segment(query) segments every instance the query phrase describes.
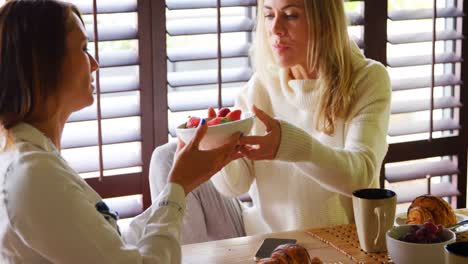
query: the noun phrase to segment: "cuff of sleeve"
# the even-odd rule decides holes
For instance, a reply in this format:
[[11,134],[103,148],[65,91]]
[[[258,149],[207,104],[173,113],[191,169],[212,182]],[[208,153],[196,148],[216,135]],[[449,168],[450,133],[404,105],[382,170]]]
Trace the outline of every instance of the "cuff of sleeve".
[[281,139],[277,154],[275,159],[283,161],[299,161],[304,160],[304,157],[311,151],[312,147],[310,143],[311,141],[311,137],[308,133],[301,129],[283,120],[280,120],[281,130]]
[[176,183],[167,183],[167,184],[160,194],[158,198],[156,204],[157,202],[158,207],[167,206],[173,207],[179,211],[180,213],[185,214],[186,204],[185,196],[185,192],[182,186]]

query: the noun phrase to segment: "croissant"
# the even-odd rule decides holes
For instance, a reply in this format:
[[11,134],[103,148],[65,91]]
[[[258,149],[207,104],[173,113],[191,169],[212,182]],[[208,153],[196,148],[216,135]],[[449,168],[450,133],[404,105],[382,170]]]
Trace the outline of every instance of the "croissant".
[[270,258],[262,258],[258,264],[321,264],[323,263],[320,259],[316,258],[311,259],[310,255],[309,255],[307,250],[303,247],[297,244],[285,244],[277,247],[272,253]]
[[407,212],[407,224],[422,224],[431,218],[435,225],[440,224],[446,227],[456,224],[457,220],[454,212],[450,205],[446,201],[439,197],[430,195],[422,195],[413,200]]

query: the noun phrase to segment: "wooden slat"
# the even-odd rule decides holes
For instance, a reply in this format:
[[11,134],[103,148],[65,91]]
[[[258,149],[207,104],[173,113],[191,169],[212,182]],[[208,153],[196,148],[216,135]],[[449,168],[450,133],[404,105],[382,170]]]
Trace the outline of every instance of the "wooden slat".
[[[125,117],[138,116],[140,115],[140,96],[127,96],[123,97],[101,97],[101,119],[105,119]],[[94,104],[79,111],[73,113],[67,121],[68,123],[75,122],[88,121],[93,120],[97,120],[96,105],[96,100]]]
[[[394,114],[408,113],[413,112],[430,110],[430,100],[400,100],[398,101],[392,101],[391,109],[391,113]],[[448,97],[434,98],[434,109],[454,108],[463,106],[456,98],[449,96]]]
[[[167,22],[167,33],[171,36],[191,35],[204,34],[212,34],[217,33],[217,24],[216,19],[208,18],[203,18],[199,19],[185,19]],[[248,32],[252,31],[254,26],[254,22],[252,19],[245,17],[227,17],[222,20],[221,27],[221,33],[238,32]]]
[[[206,109],[211,106],[216,106],[218,102],[218,97],[217,90],[213,89],[211,90],[197,91],[196,94],[197,100],[193,100],[194,96],[194,91],[186,92],[182,91],[178,92],[170,92],[168,95],[168,105],[171,112],[187,111],[192,110],[199,110]],[[222,91],[222,105],[228,107],[233,106],[235,98],[238,94],[239,90],[238,88],[224,88]]]
[[128,76],[128,75],[119,76],[105,77],[106,75],[101,72],[100,82],[101,88],[101,94],[114,93],[122,92],[135,91],[140,89],[140,83],[138,74]]
[[[171,48],[167,50],[167,56],[169,61],[174,62],[189,61],[198,60],[217,59],[217,47],[213,46],[214,47],[194,47],[189,49],[185,48]],[[247,57],[249,56],[249,51],[252,46],[248,43],[241,45],[230,45],[222,46],[222,58]],[[350,35],[350,39],[354,41],[358,46],[358,47],[363,48],[364,44],[363,40],[357,36]]]
[[396,162],[421,159],[433,157],[457,155],[459,146],[463,144],[464,139],[459,136],[450,136],[446,137],[438,138],[433,138],[432,141],[425,140],[421,140],[406,142],[394,143],[390,144],[387,154],[385,157],[385,163]]
[[[390,20],[397,21],[408,20],[427,19],[431,19],[433,15],[433,9],[428,8],[426,9],[414,9],[394,10],[390,10],[388,16]],[[454,7],[448,8],[437,8],[437,18],[458,17],[463,17],[463,11]]]
[[[432,42],[432,32],[417,32],[419,33],[403,34],[393,34],[388,36],[388,42],[395,45],[398,44],[419,43],[422,42]],[[447,40],[460,40],[464,38],[462,34],[453,30],[449,30],[445,31],[438,31],[436,35],[436,40],[440,41],[442,40],[446,41]]]
[[[189,61],[196,60],[217,59],[217,47],[213,46],[214,47],[196,47],[188,49],[189,48],[176,48],[168,49],[167,54],[168,60],[172,62]],[[245,57],[249,55],[250,44],[246,44],[242,45],[230,46],[222,46],[222,58]]]
[[[390,188],[397,193],[397,199],[398,203],[405,203],[413,201],[417,197],[421,195],[427,194],[427,182],[417,183],[405,184],[398,187]],[[431,194],[442,197],[448,197],[457,196],[461,194],[453,184],[446,182],[442,182],[444,183],[431,184]]]
[[[431,55],[419,55],[415,56],[410,56],[400,57],[388,58],[387,63],[388,61],[388,66],[393,67],[407,67],[411,66],[430,65],[432,64],[432,59]],[[451,53],[436,54],[436,64],[445,63],[451,63],[462,62],[463,60],[459,55],[449,52]]]
[[[166,5],[169,10],[191,9],[210,8],[217,8],[217,0],[196,0],[198,1],[190,0],[166,0]],[[257,2],[256,0],[222,0],[221,3],[221,7],[228,7],[243,6],[247,7],[256,6]]]
[[[97,1],[97,12],[100,14],[118,13],[137,12],[137,0],[120,0],[118,1]],[[73,0],[68,0],[68,2],[75,4],[84,15],[88,15],[93,13],[93,1]]]
[[[62,136],[61,145],[63,149],[87,147],[98,145],[97,122],[78,122],[74,123],[67,123]],[[137,141],[140,141],[141,137],[141,132],[138,120],[134,120],[132,124],[124,122],[129,125],[116,124],[116,120],[109,119],[109,120],[102,120],[102,144],[106,145]],[[117,121],[121,123],[125,121]]]
[[[203,71],[194,71],[176,72],[172,72],[168,73],[168,82],[171,87],[186,86],[213,84],[217,84],[217,70],[205,70]],[[248,81],[252,74],[252,70],[249,68],[233,68],[229,69],[222,70],[222,76],[223,83],[236,82],[241,82]]]
[[[431,80],[430,76],[426,76],[428,77],[423,77],[403,79],[394,79],[391,81],[392,85],[392,90],[395,91],[407,90],[414,89],[430,87],[431,85]],[[442,86],[448,86],[461,85],[462,81],[454,75],[450,74],[441,75],[435,76],[435,87]]]
[[[98,37],[99,41],[112,41],[121,40],[138,39],[138,30],[135,25],[98,25]],[[89,41],[94,41],[94,36],[93,27],[87,28],[87,33]]]
[[[414,134],[423,133],[428,133],[430,128],[429,121],[410,121],[404,120],[406,121],[391,122],[388,134],[390,136],[398,136]],[[435,120],[434,123],[433,131],[453,130],[460,129],[459,123],[454,120],[450,119],[444,119],[442,120]]]
[[439,161],[420,161],[409,164],[397,165],[394,164],[390,166],[386,163],[385,174],[386,180],[390,182],[390,183],[404,181],[419,179],[424,179],[426,175],[437,176],[451,175],[459,173],[457,166],[453,161],[449,160],[441,160]]
[[[136,145],[139,143],[123,143],[125,144],[107,145],[103,145],[104,170],[108,170],[126,168],[140,166],[142,165],[141,149],[141,145]],[[79,173],[95,172],[99,171],[98,156],[98,152],[96,147],[92,148],[76,149],[62,149],[61,153],[73,169]]]
[[138,52],[134,50],[126,50],[124,51],[116,51],[100,52],[100,59],[99,64],[100,68],[114,67],[127,66],[138,65],[139,63],[139,59]]
[[362,13],[354,12],[350,12],[346,14],[350,25],[354,26],[359,25],[364,25],[365,19],[364,20],[364,16]]
[[[166,5],[169,10],[195,9],[206,8],[217,8],[217,0],[200,0],[196,1],[190,0],[166,0]],[[221,3],[221,7],[234,7],[238,6],[245,7],[253,7],[257,5],[257,0],[222,0]],[[354,12],[352,13],[347,13],[348,19],[351,25],[364,25],[364,16],[360,13]]]

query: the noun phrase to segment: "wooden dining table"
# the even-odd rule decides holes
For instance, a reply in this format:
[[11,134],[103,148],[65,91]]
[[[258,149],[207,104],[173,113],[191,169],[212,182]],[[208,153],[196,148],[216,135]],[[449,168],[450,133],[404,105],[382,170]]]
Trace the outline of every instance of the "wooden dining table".
[[[311,235],[305,230],[295,230],[291,231],[258,235],[235,238],[208,242],[184,245],[182,247],[182,263],[191,264],[199,263],[208,264],[221,264],[256,263],[253,257],[265,238],[285,238],[296,239],[297,243],[305,247],[308,251],[311,257],[319,257],[325,264],[340,263],[355,263],[353,260],[330,245],[325,243]],[[455,210],[456,213],[468,216],[468,208]]]

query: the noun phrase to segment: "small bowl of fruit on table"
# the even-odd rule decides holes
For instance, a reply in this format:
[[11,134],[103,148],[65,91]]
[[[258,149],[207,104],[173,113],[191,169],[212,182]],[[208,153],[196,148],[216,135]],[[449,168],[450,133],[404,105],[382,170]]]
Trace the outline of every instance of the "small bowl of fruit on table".
[[455,242],[456,238],[455,233],[441,225],[435,225],[430,219],[422,225],[407,225],[395,226],[386,233],[386,238],[388,254],[396,264],[414,264],[419,263],[430,264],[432,263],[437,264],[444,263],[444,245]]
[[[240,132],[246,135],[252,127],[255,116],[253,113],[244,113],[239,109],[230,110],[229,108],[221,108],[217,113],[214,108],[210,107],[208,110],[208,117],[204,118],[208,127],[207,133],[206,134],[200,143],[200,149],[210,149],[218,147],[224,144],[229,137],[236,132]],[[190,116],[187,121],[176,128],[176,134],[180,139],[186,143],[192,139],[199,124],[202,118],[195,116]]]

